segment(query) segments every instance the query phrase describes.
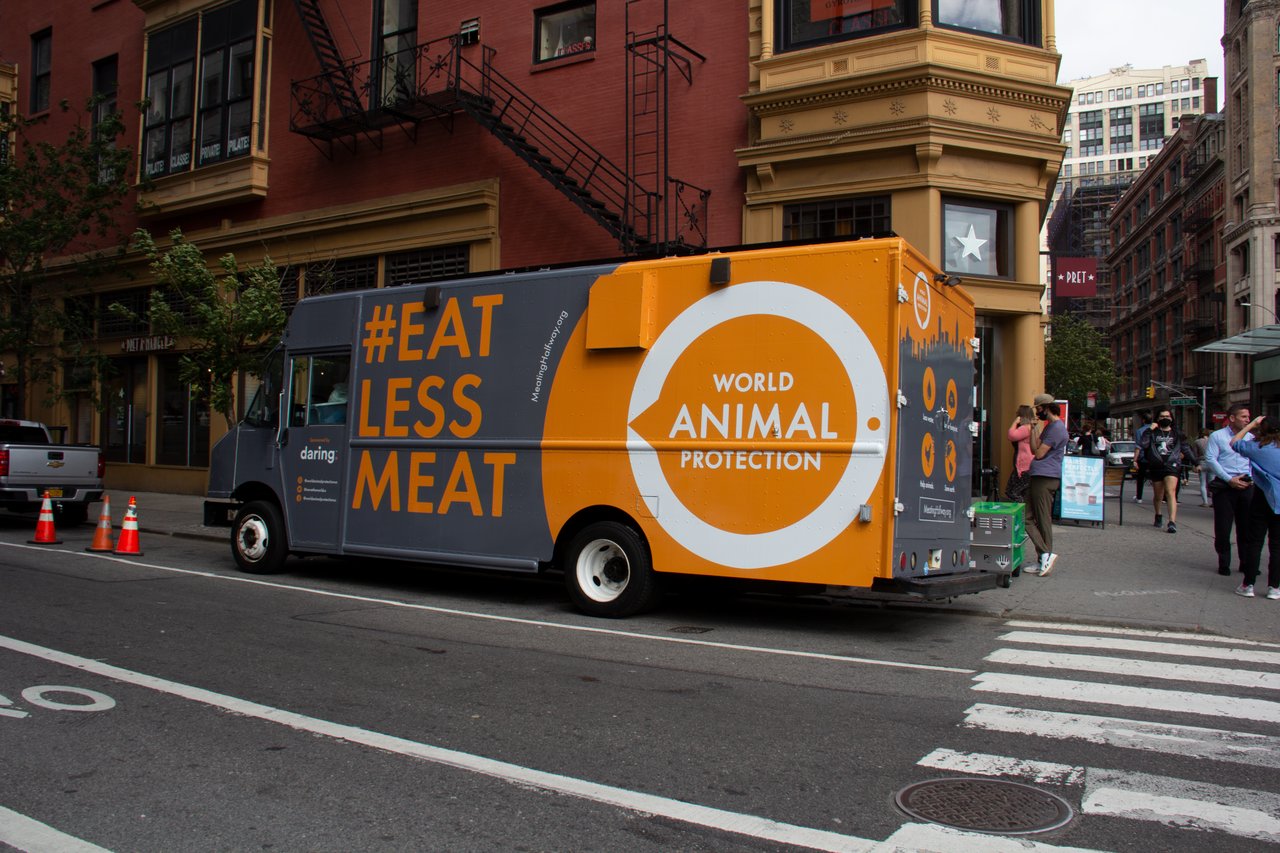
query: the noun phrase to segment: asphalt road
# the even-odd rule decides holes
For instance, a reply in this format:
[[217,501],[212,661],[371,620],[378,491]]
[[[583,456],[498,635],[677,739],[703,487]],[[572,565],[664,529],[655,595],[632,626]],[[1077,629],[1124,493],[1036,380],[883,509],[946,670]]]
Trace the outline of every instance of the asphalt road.
[[[292,562],[287,573],[262,579],[237,573],[225,545],[155,535],[144,541],[145,555],[125,560],[82,553],[93,527],[62,530],[63,546],[28,546],[29,521],[0,518],[0,847],[65,851],[78,841],[107,850],[525,850],[1026,849],[1022,844],[1114,850],[1254,850],[1280,842],[1280,703],[1272,702],[1280,645],[1182,640],[1127,631],[1010,624],[987,618],[850,605],[721,596],[715,588],[674,598],[660,611],[622,622],[591,620],[570,610],[557,579],[321,559]],[[898,790],[924,780],[964,776],[1017,780],[1061,796],[1076,813],[1064,827],[1029,837],[965,836],[906,817],[893,803]],[[1110,731],[1164,725],[1143,742],[1117,743]],[[990,812],[990,797],[971,807]]]

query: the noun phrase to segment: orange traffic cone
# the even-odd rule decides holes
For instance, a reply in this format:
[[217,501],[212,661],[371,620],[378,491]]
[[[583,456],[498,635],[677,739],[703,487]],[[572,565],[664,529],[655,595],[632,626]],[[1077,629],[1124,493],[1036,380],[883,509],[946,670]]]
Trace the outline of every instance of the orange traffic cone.
[[28,540],[29,544],[61,544],[62,540],[58,539],[56,535],[51,498],[47,489],[43,494],[43,500],[38,519],[36,531],[33,540]]
[[102,501],[102,509],[97,527],[91,545],[84,550],[91,552],[113,552],[113,531],[111,519],[110,502],[109,496],[104,494]]
[[142,555],[139,539],[136,506],[136,498],[131,495],[124,517],[120,536],[113,553],[119,555]]

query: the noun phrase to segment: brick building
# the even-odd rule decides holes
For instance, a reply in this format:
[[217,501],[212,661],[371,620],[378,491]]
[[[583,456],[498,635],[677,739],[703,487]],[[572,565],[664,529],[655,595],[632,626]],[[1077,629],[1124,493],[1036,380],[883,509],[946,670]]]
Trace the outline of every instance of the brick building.
[[[321,288],[385,286],[461,273],[630,254],[896,231],[964,281],[978,302],[981,347],[979,464],[1007,463],[1007,442],[996,440],[1015,405],[1041,389],[1043,369],[1038,233],[1063,154],[1060,138],[1070,92],[1057,85],[1052,0],[1000,2],[756,0],[712,14],[706,4],[560,2],[532,3],[294,0],[139,0],[81,4],[9,0],[0,41],[0,98],[25,115],[45,117],[37,132],[57,139],[69,119],[53,107],[61,100],[81,103],[94,91],[114,94],[129,128],[121,142],[137,152],[139,214],[121,218],[122,235],[141,224],[159,236],[179,227],[212,258],[231,251],[243,262],[268,256],[282,268],[287,302]],[[54,281],[60,292],[96,300],[95,345],[117,362],[99,414],[88,398],[26,413],[69,425],[71,438],[105,446],[113,485],[201,492],[208,445],[222,430],[189,389],[175,387],[173,364],[184,342],[156,341],[103,310],[110,300],[142,305],[148,286],[145,269],[130,255],[115,278],[80,281],[68,270]]]

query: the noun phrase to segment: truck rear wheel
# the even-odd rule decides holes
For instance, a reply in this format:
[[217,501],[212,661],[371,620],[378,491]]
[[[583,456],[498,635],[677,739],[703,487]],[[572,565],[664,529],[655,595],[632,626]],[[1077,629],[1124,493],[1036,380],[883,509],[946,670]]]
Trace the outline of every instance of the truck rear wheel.
[[232,529],[231,542],[234,557],[241,571],[256,574],[270,574],[282,570],[287,553],[287,544],[282,516],[277,506],[271,501],[253,501],[242,506],[237,513]]
[[606,521],[590,525],[575,536],[566,550],[562,566],[569,595],[577,607],[588,615],[613,618],[629,616],[646,609],[656,600],[658,589],[647,545],[634,529],[618,522]]

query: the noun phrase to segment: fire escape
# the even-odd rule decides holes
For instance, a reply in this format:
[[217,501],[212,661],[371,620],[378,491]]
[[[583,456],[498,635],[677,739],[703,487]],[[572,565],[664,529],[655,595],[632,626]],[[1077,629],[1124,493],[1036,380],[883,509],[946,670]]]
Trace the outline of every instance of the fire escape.
[[669,172],[668,108],[669,80],[672,70],[691,83],[694,60],[704,59],[667,32],[667,4],[663,0],[661,18],[649,32],[637,33],[631,30],[633,0],[627,2],[627,143],[625,167],[615,163],[494,67],[495,49],[478,44],[479,64],[467,55],[468,38],[454,34],[370,61],[344,63],[317,0],[294,0],[322,73],[292,84],[290,127],[332,158],[335,143],[355,153],[362,138],[380,147],[384,130],[397,127],[414,139],[422,122],[439,121],[451,130],[456,116],[466,116],[479,124],[613,237],[624,255],[655,255],[687,252],[707,246],[706,216],[709,191],[672,177]]

